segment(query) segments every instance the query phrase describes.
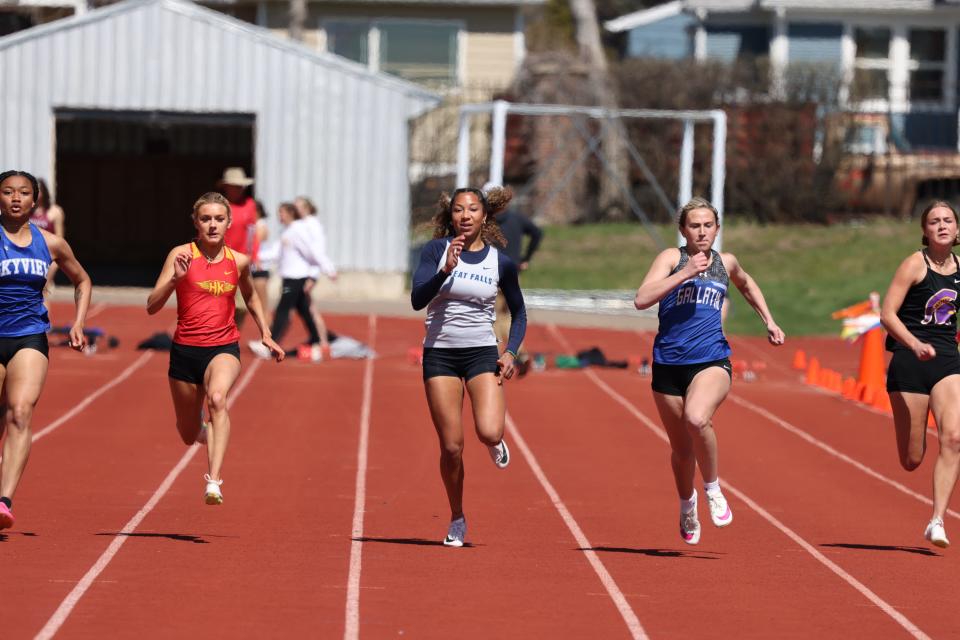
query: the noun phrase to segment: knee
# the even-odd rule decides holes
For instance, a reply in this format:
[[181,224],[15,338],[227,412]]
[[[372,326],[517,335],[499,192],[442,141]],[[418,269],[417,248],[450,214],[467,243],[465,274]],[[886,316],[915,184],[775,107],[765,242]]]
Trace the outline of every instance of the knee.
[[903,469],[909,472],[913,471],[919,467],[922,461],[922,457],[912,453],[908,453],[901,457],[900,462]]
[[954,453],[960,453],[960,428],[956,428],[943,431],[940,438],[940,445],[942,450],[947,450]]
[[441,456],[443,461],[448,462],[454,462],[458,463],[462,460],[463,442],[454,442],[450,443],[444,443],[441,448]]
[[211,412],[222,412],[227,410],[226,394],[219,391],[214,391],[208,395],[208,405]]
[[7,426],[13,431],[27,430],[29,428],[32,416],[33,404],[24,402],[22,403],[15,403],[8,406],[6,418]]
[[698,434],[711,425],[710,417],[705,414],[691,413],[684,413],[683,417],[686,428],[693,434]]

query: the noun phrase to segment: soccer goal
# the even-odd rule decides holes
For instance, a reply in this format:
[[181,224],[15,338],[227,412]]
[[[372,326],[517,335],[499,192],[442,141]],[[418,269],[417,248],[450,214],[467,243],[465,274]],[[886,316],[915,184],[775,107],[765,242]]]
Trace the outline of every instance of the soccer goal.
[[[515,191],[518,201],[536,202],[536,209],[527,213],[552,222],[577,221],[568,216],[578,214],[563,208],[601,207],[614,200],[644,223],[658,245],[666,246],[651,219],[673,219],[677,209],[692,198],[695,189],[704,194],[709,188],[710,199],[722,217],[726,159],[727,114],[720,110],[701,111],[618,109],[569,105],[512,103],[501,100],[486,103],[468,104],[460,106],[456,180],[458,187],[485,182],[520,185]],[[695,156],[695,148],[708,149],[709,161]],[[719,234],[714,247],[719,250],[722,242]],[[703,179],[709,170],[709,186]],[[649,212],[657,210],[660,215],[651,216]],[[677,193],[674,201],[667,192]],[[698,167],[700,179],[694,177]]]

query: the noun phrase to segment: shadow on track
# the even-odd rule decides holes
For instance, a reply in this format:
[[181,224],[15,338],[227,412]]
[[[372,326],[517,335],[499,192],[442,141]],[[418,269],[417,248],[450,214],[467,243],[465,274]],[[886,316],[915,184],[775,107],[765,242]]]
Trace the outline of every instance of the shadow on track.
[[941,557],[941,555],[928,548],[919,547],[888,545],[877,545],[850,543],[831,543],[829,544],[821,544],[822,547],[840,548],[860,550],[883,551],[894,551],[927,556]]
[[36,537],[38,534],[31,532],[7,532],[5,533],[0,533],[0,542],[6,542],[9,536]]
[[[362,542],[371,542],[406,545],[429,546],[444,546],[441,541],[423,539],[421,538],[388,538],[366,537],[358,537],[351,540]],[[474,548],[474,544],[468,542],[463,545],[463,548]]]
[[165,533],[147,532],[134,532],[130,533],[118,532],[102,532],[94,535],[103,536],[121,536],[137,538],[164,538],[176,541],[189,542],[199,544],[209,544],[209,541],[200,536],[188,534]]
[[578,548],[577,551],[587,551],[636,554],[645,555],[651,557],[674,558],[689,558],[713,560],[718,560],[719,553],[706,551],[686,552],[681,550],[669,549],[632,548],[622,547],[612,547],[600,546],[589,548]]

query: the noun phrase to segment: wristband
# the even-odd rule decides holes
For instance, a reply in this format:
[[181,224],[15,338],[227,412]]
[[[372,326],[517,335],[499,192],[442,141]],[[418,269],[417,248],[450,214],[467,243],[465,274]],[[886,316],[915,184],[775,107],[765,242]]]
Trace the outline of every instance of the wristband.
[[515,360],[518,359],[518,355],[511,350],[509,349],[508,349],[504,351],[506,352],[504,353],[509,353]]

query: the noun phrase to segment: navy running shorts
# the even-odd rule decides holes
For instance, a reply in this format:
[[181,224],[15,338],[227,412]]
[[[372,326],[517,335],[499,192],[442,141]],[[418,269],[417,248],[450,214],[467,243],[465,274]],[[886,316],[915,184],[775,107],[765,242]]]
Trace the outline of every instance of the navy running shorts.
[[484,373],[497,373],[499,368],[497,363],[499,352],[496,345],[488,346],[456,348],[424,348],[422,362],[424,381],[431,377],[444,376],[455,377],[467,380]]
[[960,354],[955,350],[949,353],[939,354],[930,360],[920,361],[912,351],[904,349],[897,349],[893,353],[888,369],[886,387],[888,392],[905,392],[929,395],[934,386],[941,380],[947,376],[960,374]]
[[49,350],[48,341],[46,333],[39,333],[22,336],[10,337],[0,337],[0,366],[6,367],[16,354],[19,351],[23,349],[32,349],[41,352],[45,357],[49,358]]
[[728,357],[718,360],[686,365],[670,365],[654,362],[652,368],[652,385],[653,391],[667,395],[680,396],[685,396],[688,389],[694,378],[699,372],[712,367],[719,367],[725,370],[732,380],[732,367]]
[[171,346],[168,377],[178,380],[200,385],[204,384],[204,377],[206,369],[213,358],[222,353],[230,354],[240,360],[240,352],[238,342],[208,347],[183,345],[175,342]]

